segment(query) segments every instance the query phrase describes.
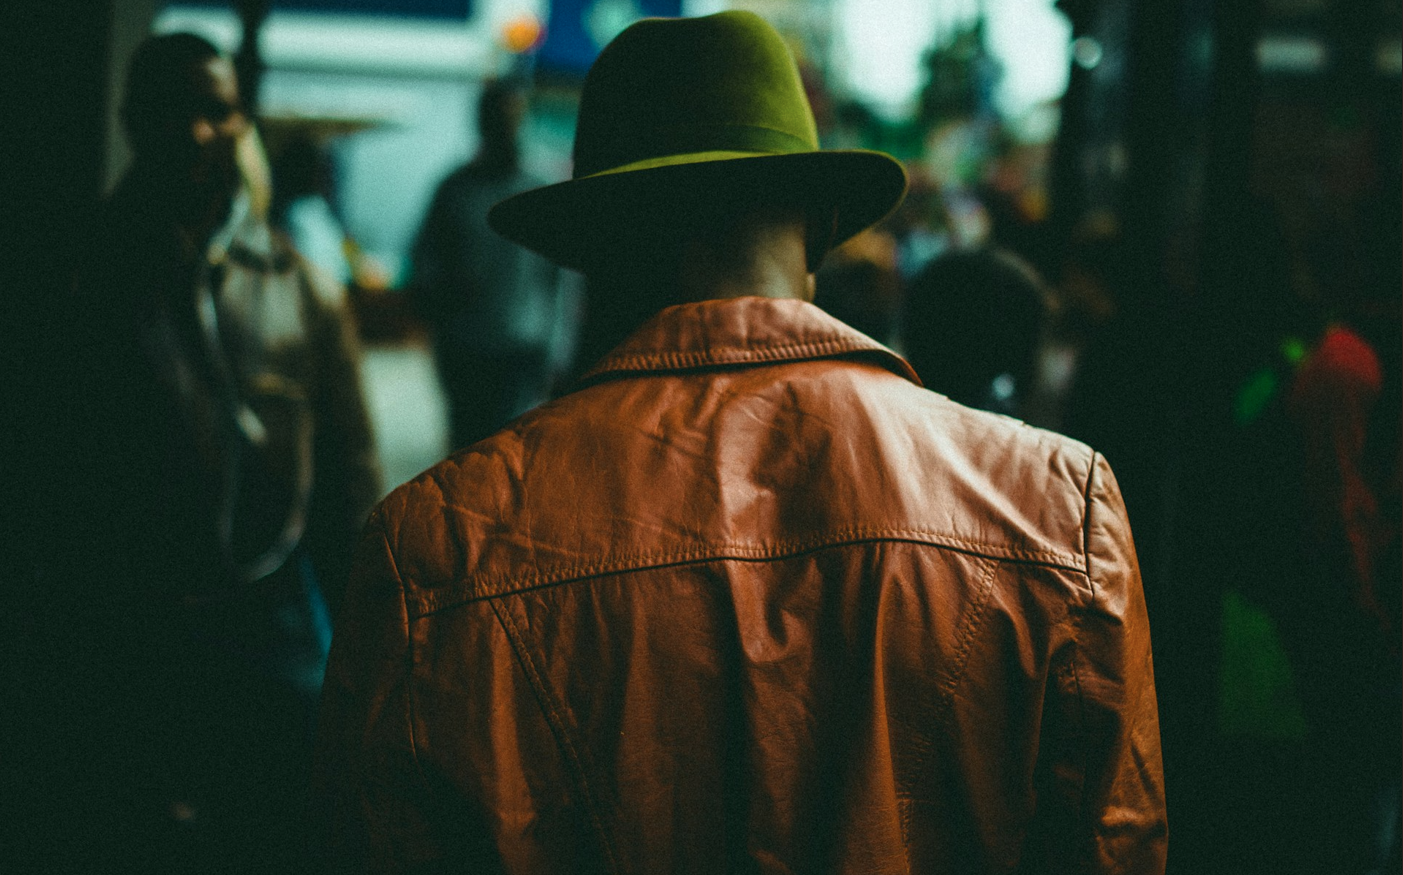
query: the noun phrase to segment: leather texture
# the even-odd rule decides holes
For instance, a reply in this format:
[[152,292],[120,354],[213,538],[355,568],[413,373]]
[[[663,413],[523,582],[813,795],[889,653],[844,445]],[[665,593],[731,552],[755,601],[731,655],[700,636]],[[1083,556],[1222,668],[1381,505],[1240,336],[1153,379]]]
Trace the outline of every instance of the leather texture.
[[923,388],[908,365],[892,352],[803,301],[746,298],[681,305],[661,312],[585,376],[578,388],[395,490],[374,513],[360,543],[350,594],[336,631],[324,694],[318,788],[328,853],[345,869],[513,872],[1043,872],[1154,873],[1164,869],[1167,828],[1149,630],[1131,535],[1111,468],[1087,446],[999,415],[969,410]]

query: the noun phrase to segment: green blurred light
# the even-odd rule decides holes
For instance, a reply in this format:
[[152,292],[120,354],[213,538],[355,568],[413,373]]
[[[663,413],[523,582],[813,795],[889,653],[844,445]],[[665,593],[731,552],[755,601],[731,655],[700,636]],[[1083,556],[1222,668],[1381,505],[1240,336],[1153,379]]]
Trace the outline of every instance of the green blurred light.
[[1234,407],[1234,422],[1240,426],[1246,426],[1257,420],[1264,412],[1277,392],[1279,381],[1275,372],[1270,368],[1264,368],[1251,375],[1238,392]]

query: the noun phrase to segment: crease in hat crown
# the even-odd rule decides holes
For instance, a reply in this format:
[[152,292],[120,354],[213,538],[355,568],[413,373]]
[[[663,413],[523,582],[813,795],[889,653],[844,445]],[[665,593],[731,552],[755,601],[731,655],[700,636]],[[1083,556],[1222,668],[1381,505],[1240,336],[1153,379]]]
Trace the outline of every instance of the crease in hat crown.
[[732,11],[694,19],[645,19],[630,26],[603,50],[588,73],[582,93],[574,151],[574,179],[605,172],[685,162],[687,156],[695,155],[701,160],[715,160],[709,153],[792,154],[819,150],[816,125],[794,60],[779,34],[755,13]]
[[833,216],[833,246],[888,216],[905,194],[906,176],[902,164],[883,152],[820,149],[815,121],[794,59],[780,34],[757,14],[731,10],[698,19],[642,19],[626,29],[599,53],[583,84],[576,127],[572,179],[518,193],[495,205],[488,213],[488,224],[501,235],[564,266],[586,270],[590,264],[629,254],[629,233],[644,223],[666,222],[682,203],[740,183],[760,196],[803,202],[821,216]]

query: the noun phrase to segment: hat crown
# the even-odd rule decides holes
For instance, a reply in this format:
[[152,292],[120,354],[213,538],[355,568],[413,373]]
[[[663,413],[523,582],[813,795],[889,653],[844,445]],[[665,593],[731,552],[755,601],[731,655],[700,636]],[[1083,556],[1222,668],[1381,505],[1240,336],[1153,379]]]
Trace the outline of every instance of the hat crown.
[[701,152],[736,151],[770,154],[807,153],[819,149],[816,125],[793,57],[779,34],[760,17],[750,12],[732,11],[694,19],[646,19],[630,26],[603,50],[591,68],[583,87],[574,148],[575,179],[639,162]]

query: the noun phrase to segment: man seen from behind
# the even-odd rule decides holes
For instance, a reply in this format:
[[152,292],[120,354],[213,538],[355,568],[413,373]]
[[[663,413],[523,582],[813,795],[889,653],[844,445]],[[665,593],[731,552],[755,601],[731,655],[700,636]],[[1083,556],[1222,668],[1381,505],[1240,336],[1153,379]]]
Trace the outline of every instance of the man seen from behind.
[[393,492],[371,515],[334,642],[323,704],[317,786],[327,851],[348,871],[1150,873],[1163,871],[1167,831],[1149,632],[1135,554],[1120,495],[1106,460],[1080,443],[954,403],[922,388],[905,360],[811,305],[814,270],[825,252],[891,212],[906,188],[902,167],[882,153],[821,151],[793,60],[776,31],[751,13],[730,12],[698,19],[640,21],[626,30],[595,61],[581,95],[573,180],[512,196],[490,214],[496,231],[589,278],[585,346],[609,347],[571,390]]

